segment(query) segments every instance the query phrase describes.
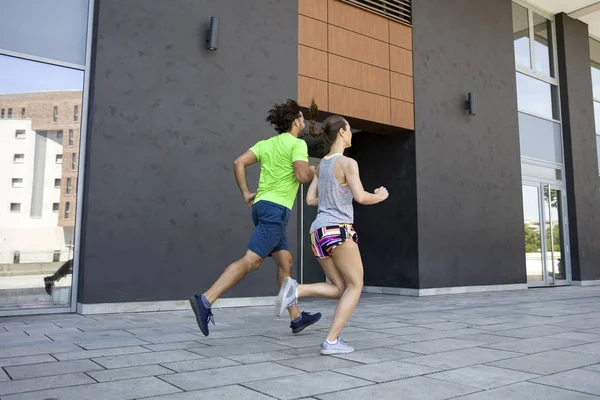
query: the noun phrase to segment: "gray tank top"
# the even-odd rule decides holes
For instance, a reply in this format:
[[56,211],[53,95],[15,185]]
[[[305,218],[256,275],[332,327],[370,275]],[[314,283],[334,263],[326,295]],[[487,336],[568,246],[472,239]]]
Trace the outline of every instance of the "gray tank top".
[[334,175],[334,166],[336,162],[342,155],[338,154],[329,159],[323,158],[320,163],[318,179],[318,213],[316,218],[309,229],[311,233],[326,226],[345,224],[352,224],[354,215],[353,210],[353,196],[349,187],[341,185]]

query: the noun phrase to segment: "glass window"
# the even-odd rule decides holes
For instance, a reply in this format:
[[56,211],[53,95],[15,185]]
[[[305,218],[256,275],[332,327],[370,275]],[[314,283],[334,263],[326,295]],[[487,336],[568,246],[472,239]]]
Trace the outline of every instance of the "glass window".
[[53,262],[58,262],[60,261],[61,251],[59,250],[55,250],[53,254]]
[[12,188],[19,188],[23,187],[23,178],[12,178]]
[[66,190],[66,194],[71,194],[72,188],[72,178],[70,177],[67,178]]
[[[84,71],[76,66],[70,68],[54,65],[52,60],[60,60],[80,65],[84,64],[85,57],[79,51],[80,61],[63,57],[67,53],[72,55],[77,52],[69,46],[74,42],[85,44],[88,37],[85,29],[74,35],[74,28],[87,26],[88,14],[84,12],[80,21],[72,13],[87,7],[87,0],[62,0],[58,2],[43,0],[18,0],[0,8],[3,17],[0,26],[0,48],[20,52],[21,58],[0,55],[0,110],[4,108],[4,118],[8,117],[8,108],[12,108],[13,128],[6,130],[5,140],[11,138],[6,149],[9,164],[2,171],[6,179],[0,179],[0,192],[16,197],[5,199],[0,215],[0,231],[5,241],[5,252],[0,251],[0,265],[10,265],[13,261],[13,252],[17,248],[21,253],[18,266],[13,265],[10,277],[0,277],[0,311],[30,308],[39,309],[69,306],[72,274],[68,274],[54,287],[49,295],[37,280],[26,280],[32,269],[44,270],[44,276],[53,274],[58,266],[52,264],[55,250],[61,250],[61,262],[73,258],[73,251],[76,204],[73,195],[68,206],[62,198],[63,190],[53,188],[70,176],[74,180],[72,190],[75,190],[77,175],[71,172],[71,153],[80,151],[75,146],[73,132],[70,142],[73,147],[67,152],[68,166],[50,168],[54,162],[61,164],[65,146],[69,142],[60,136],[70,127],[78,136],[83,113],[82,104],[84,81]],[[12,178],[27,180],[22,189],[10,189]],[[26,138],[22,141],[12,141],[16,129],[25,130]],[[17,279],[21,285],[18,291],[10,290],[12,279]],[[44,63],[26,59],[37,56],[46,58]],[[2,119],[4,125],[12,120]],[[19,203],[11,208],[11,202]],[[20,181],[15,181],[16,186],[21,185]],[[16,163],[11,164],[11,155]],[[5,213],[10,218],[2,218]],[[73,121],[77,113],[77,122]]]
[[61,184],[61,180],[62,179],[58,178],[54,180],[54,187],[56,188],[60,188]]
[[15,264],[19,264],[20,262],[20,251],[14,251],[13,256],[13,263]]
[[25,139],[25,134],[26,134],[25,130],[16,130],[15,133],[15,138],[18,139]]
[[600,173],[600,135],[597,135],[596,137],[597,151],[598,161],[599,175]]
[[79,107],[80,106],[76,105],[74,107],[74,120],[76,123],[79,119]]
[[21,212],[21,203],[11,203],[10,206],[10,211],[16,213]]
[[10,119],[12,119],[12,108],[8,108],[7,118]]
[[563,163],[563,158],[561,138],[561,127],[559,123],[554,122],[544,119],[535,117],[527,114],[519,113],[519,128],[521,156],[557,163]]
[[72,153],[72,161],[71,163],[72,171],[76,171],[77,154],[78,153]]
[[517,87],[518,107],[519,111],[525,112],[544,117],[556,120],[560,120],[560,114],[558,108],[558,92],[556,86],[549,84],[545,82],[525,75],[517,72]]
[[534,46],[535,70],[546,75],[553,77],[555,76],[554,69],[552,38],[552,26],[551,21],[533,12]]
[[0,48],[12,51],[81,65],[85,64],[88,14],[88,0],[62,0],[58,1],[38,0],[17,0],[19,1],[2,2],[2,22],[0,26]]
[[530,39],[529,32],[529,23],[528,10],[524,7],[513,2],[512,5],[513,29],[513,35],[515,58],[515,65],[531,69]]
[[5,110],[4,108],[0,110],[0,119],[4,119],[5,117]]

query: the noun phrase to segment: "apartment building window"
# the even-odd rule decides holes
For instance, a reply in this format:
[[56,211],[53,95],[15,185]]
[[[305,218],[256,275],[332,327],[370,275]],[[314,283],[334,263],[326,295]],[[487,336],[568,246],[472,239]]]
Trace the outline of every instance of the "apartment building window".
[[12,119],[12,108],[8,108],[7,117],[8,119]]
[[13,264],[19,264],[20,262],[20,251],[14,251],[13,256]]
[[77,153],[72,153],[72,171],[76,171],[77,155]]
[[62,154],[57,154],[56,157],[56,164],[62,164],[62,156],[63,158]]
[[58,106],[54,106],[53,113],[53,122],[57,122],[58,120]]
[[70,217],[70,202],[65,202],[64,219],[69,219]]
[[74,131],[73,129],[69,129],[69,133],[68,144],[69,147],[73,147],[74,145]]
[[5,110],[4,108],[0,110],[0,119],[4,119],[5,117]]
[[66,187],[66,194],[69,195],[72,193],[72,178],[70,177],[67,178]]
[[60,188],[61,186],[61,180],[60,178],[56,178],[54,181],[54,187],[56,188]]
[[74,107],[74,120],[76,123],[79,119],[79,107],[80,106],[76,105]]
[[592,76],[593,98],[593,103],[595,123],[596,142],[597,146],[598,168],[598,172],[600,175],[600,42],[590,38],[591,68]]
[[52,206],[52,210],[53,212],[57,212],[59,211],[59,207],[60,207],[59,203],[53,203]]
[[61,251],[59,250],[55,250],[53,253],[53,262],[58,262],[60,261]]
[[63,136],[63,132],[62,130],[58,130],[56,136],[57,140],[61,140],[62,142]]
[[16,164],[17,163],[24,163],[24,154],[14,154],[13,162]]
[[21,212],[21,203],[10,203],[10,211],[13,213],[17,213]]
[[21,111],[21,119],[24,119],[25,117],[26,112],[26,108],[22,108]]
[[15,139],[25,139],[26,133],[26,131],[24,130],[16,130],[15,133]]
[[12,178],[12,188],[22,188],[23,186],[23,178]]

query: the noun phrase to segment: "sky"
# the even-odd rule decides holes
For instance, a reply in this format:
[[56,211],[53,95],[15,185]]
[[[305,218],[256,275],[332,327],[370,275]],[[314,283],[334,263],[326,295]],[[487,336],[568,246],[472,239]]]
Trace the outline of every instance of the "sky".
[[84,73],[83,71],[26,60],[0,55],[0,90],[0,94],[22,93],[46,91],[79,90],[83,90],[83,81]]

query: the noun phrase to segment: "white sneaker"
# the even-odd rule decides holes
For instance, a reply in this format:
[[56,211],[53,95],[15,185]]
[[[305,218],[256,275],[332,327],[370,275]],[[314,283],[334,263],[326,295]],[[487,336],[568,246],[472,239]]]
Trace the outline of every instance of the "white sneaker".
[[344,354],[353,352],[354,348],[345,343],[341,338],[338,338],[335,344],[331,344],[326,341],[322,341],[321,347],[320,354],[325,355]]
[[285,277],[283,281],[275,303],[275,308],[276,316],[280,317],[288,307],[292,306],[297,303],[297,298],[296,296],[298,284],[295,280],[289,277]]

